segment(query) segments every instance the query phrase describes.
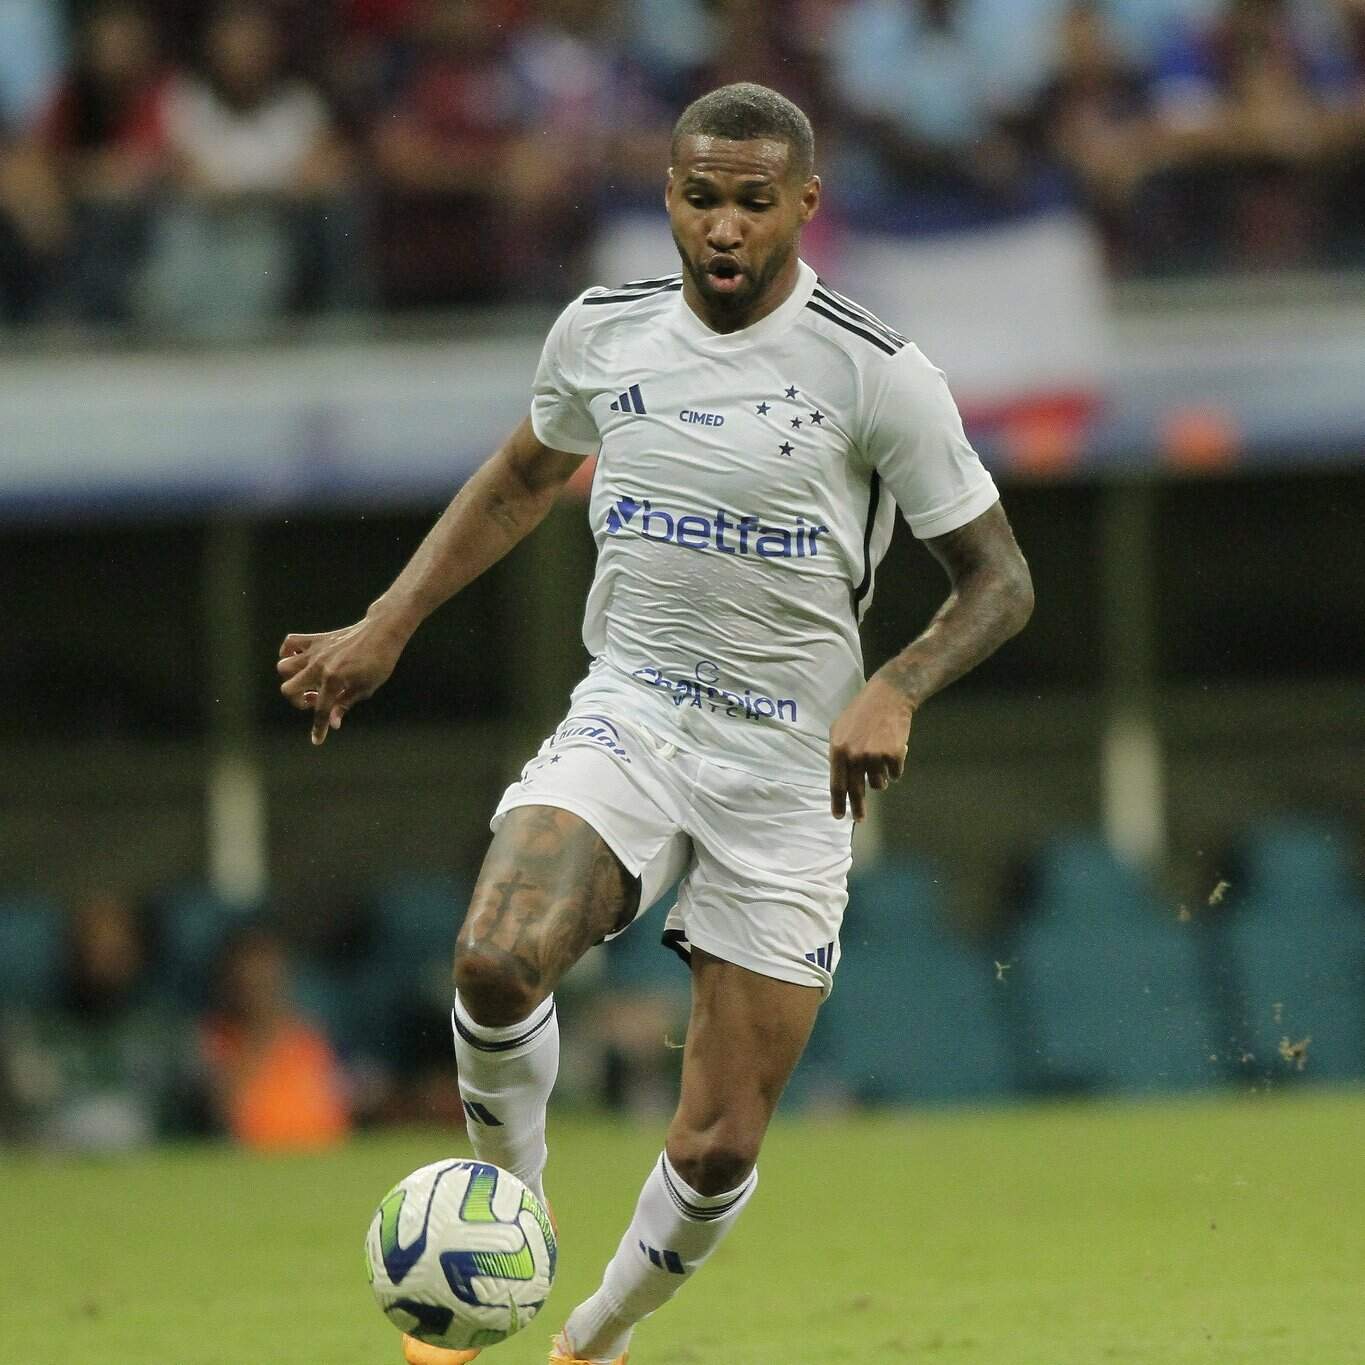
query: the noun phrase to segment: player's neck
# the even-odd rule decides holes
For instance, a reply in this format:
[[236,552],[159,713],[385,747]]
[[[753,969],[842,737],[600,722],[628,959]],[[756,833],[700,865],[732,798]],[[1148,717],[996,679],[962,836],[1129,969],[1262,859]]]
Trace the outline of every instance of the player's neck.
[[684,273],[683,298],[690,309],[708,328],[719,334],[729,334],[752,326],[778,309],[790,297],[800,278],[800,262],[798,254],[793,250],[788,260],[756,299],[743,310],[710,306],[689,274]]

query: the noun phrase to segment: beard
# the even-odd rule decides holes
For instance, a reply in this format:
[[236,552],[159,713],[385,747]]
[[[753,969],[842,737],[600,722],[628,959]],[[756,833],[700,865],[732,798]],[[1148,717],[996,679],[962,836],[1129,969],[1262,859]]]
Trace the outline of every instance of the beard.
[[685,270],[708,308],[730,319],[742,318],[759,305],[776,276],[786,267],[796,249],[795,238],[790,239],[775,249],[756,275],[746,272],[740,286],[732,292],[723,293],[714,289],[710,275],[689,254],[675,231],[672,236]]

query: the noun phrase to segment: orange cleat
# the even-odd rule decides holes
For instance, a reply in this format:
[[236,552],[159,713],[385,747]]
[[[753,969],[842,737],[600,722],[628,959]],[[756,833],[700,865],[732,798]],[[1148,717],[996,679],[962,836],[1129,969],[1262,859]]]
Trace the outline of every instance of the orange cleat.
[[[594,1365],[590,1362],[569,1353],[569,1348],[564,1343],[563,1333],[556,1335],[552,1342],[548,1365]],[[611,1365],[627,1365],[629,1352],[621,1354]]]
[[424,1343],[405,1333],[402,1337],[405,1365],[469,1365],[480,1353],[479,1349],[461,1350],[440,1348]]

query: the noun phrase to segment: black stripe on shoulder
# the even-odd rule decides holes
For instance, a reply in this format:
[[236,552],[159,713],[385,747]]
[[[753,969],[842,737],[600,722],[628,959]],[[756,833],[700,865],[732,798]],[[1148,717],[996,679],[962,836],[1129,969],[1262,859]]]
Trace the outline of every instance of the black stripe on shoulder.
[[903,346],[888,340],[865,327],[856,324],[813,299],[807,302],[806,307],[848,331],[861,337],[888,355],[895,355]]
[[582,303],[586,305],[596,305],[626,303],[655,296],[663,293],[680,291],[682,287],[681,279],[661,287],[633,292],[615,292],[608,294],[584,297]]
[[675,282],[681,282],[682,277],[680,272],[674,272],[670,274],[660,277],[630,281],[619,286],[619,291],[633,290],[666,285]]
[[814,292],[815,296],[855,321],[868,324],[888,339],[903,345],[908,343],[908,338],[865,309],[833,290],[822,281],[819,281]]

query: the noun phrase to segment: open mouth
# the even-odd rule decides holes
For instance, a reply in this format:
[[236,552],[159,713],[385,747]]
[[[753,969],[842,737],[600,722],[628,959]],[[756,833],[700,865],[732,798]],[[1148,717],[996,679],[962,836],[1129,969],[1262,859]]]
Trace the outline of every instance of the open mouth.
[[708,262],[705,269],[712,288],[721,293],[733,293],[740,285],[744,278],[744,271],[737,261],[727,256],[716,256]]

